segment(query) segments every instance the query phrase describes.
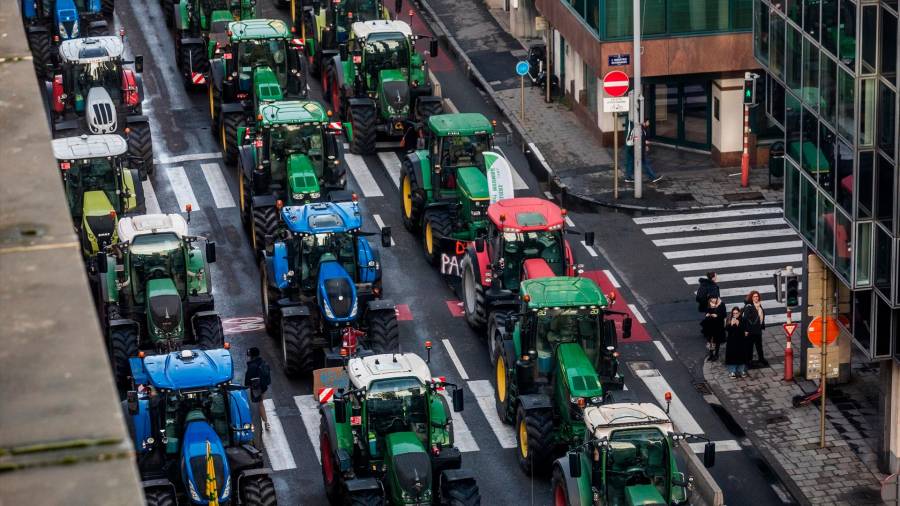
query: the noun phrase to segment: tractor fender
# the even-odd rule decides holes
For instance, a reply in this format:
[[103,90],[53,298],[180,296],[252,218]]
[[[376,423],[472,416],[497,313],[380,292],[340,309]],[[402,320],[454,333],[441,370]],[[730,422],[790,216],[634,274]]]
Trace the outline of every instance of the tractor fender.
[[264,467],[259,468],[247,469],[240,472],[237,476],[237,486],[236,490],[241,490],[241,484],[244,479],[253,476],[270,476],[273,472],[270,468]]
[[145,123],[149,126],[149,118],[144,115],[130,115],[126,117],[126,123],[130,125],[132,124]]
[[373,99],[365,97],[354,97],[348,99],[348,103],[350,107],[368,107],[375,108],[376,106],[375,102]]
[[431,95],[421,96],[417,97],[416,102],[419,103],[439,103],[443,105],[442,98],[437,96]]
[[137,88],[139,100],[139,103],[142,104],[145,97],[145,93],[144,92],[142,74],[135,72],[134,76]]
[[220,111],[222,114],[231,113],[243,113],[244,109],[243,105],[239,102],[230,102],[226,103],[222,103],[220,107]]
[[[380,257],[379,251],[372,248],[368,241],[365,237],[359,237],[357,245],[357,256],[359,268],[359,282],[364,283],[373,283],[381,278]],[[370,261],[374,261],[375,265],[371,267],[368,266]]]
[[345,82],[344,67],[340,59],[340,56],[337,51],[330,50],[322,52],[323,56],[322,61],[324,66],[328,60],[331,60],[335,69],[337,82],[339,86],[345,86]]
[[165,478],[160,479],[148,480],[142,481],[142,488],[145,489],[162,488],[166,488],[171,489],[173,495],[176,494],[176,490],[174,484],[169,480]]
[[309,307],[298,303],[297,305],[286,306],[282,306],[281,309],[282,318],[286,319],[296,317],[309,317],[311,314]]
[[95,33],[95,29],[101,29],[105,32],[108,32],[108,23],[104,20],[96,20],[89,23],[89,31]]
[[222,89],[222,83],[225,73],[225,62],[223,58],[214,58],[210,60],[210,70],[211,82],[213,86],[220,90]]
[[171,7],[174,9],[173,24],[175,28],[182,30],[186,30],[189,28],[187,23],[181,21],[188,18],[187,10],[187,6],[188,2],[178,2]]
[[379,311],[384,311],[386,310],[395,311],[396,307],[392,300],[385,299],[376,299],[368,302],[367,307],[368,312]]
[[270,194],[265,195],[254,195],[252,199],[252,208],[271,207],[275,207],[276,203],[276,199],[274,195]]
[[552,409],[552,402],[549,396],[542,394],[524,394],[519,396],[518,401],[525,411]]
[[[568,467],[567,456],[563,456],[554,462],[554,467],[559,470],[565,484],[567,494],[566,503],[569,506],[575,506],[590,505],[592,502],[589,494],[583,497],[579,486],[579,480],[571,476]],[[588,468],[582,467],[582,478],[585,472],[590,472]]]
[[362,478],[349,480],[345,482],[345,485],[348,493],[352,494],[358,492],[371,490],[382,491],[382,487],[378,480],[370,477],[371,478]]
[[239,152],[239,162],[241,170],[252,182],[252,173],[255,167],[255,150],[256,148],[251,145],[243,145],[238,148]]
[[483,287],[487,288],[490,286],[490,282],[486,280],[486,273],[488,272],[490,264],[490,259],[488,255],[487,244],[480,253],[477,251],[473,243],[469,244],[473,244],[467,248],[467,254],[470,254],[473,261],[473,265],[475,268],[475,275],[477,276]]
[[[49,37],[49,29],[46,25],[42,24],[37,24],[33,25],[29,25],[26,29],[28,34],[47,33]],[[27,3],[29,2],[24,2]]]
[[320,405],[320,413],[322,414],[323,422],[325,426],[326,434],[329,440],[330,446],[334,454],[333,457],[338,460],[341,472],[345,472],[351,470],[352,466],[352,462],[349,454],[340,447],[337,435],[336,423],[334,419],[334,411],[328,407]]
[[266,255],[266,260],[267,276],[270,281],[273,281],[276,287],[281,290],[287,288],[289,284],[286,278],[286,274],[290,269],[288,257],[288,252],[286,244],[282,241],[275,241],[272,247],[272,255]]
[[450,483],[464,481],[475,481],[475,476],[471,470],[467,469],[447,469],[441,472],[440,481],[441,479],[441,486],[443,486]]
[[180,40],[180,45],[198,45],[203,46],[205,45],[203,39],[198,37],[185,37]]
[[137,321],[129,319],[114,319],[109,321],[108,327],[110,332],[114,329],[118,328],[127,327],[134,327],[140,333],[140,325]]
[[217,320],[221,323],[221,318],[216,310],[208,310],[206,311],[199,311],[193,314],[191,318],[192,332],[196,337],[196,327],[198,320],[205,319],[212,319]]
[[566,260],[568,265],[567,270],[567,275],[571,277],[576,275],[575,268],[576,270],[576,264],[573,250],[570,243],[567,238],[565,241],[565,252]]

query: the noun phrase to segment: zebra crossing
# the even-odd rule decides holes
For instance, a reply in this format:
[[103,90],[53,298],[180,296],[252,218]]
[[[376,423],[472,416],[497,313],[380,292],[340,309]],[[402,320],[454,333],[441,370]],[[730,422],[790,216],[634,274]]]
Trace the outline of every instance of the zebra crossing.
[[[783,219],[783,210],[779,207],[767,206],[750,208],[641,217],[632,218],[634,222],[661,252],[663,256],[682,277],[692,292],[696,290],[702,277],[709,271],[717,272],[721,297],[728,308],[742,304],[746,295],[754,289],[761,294],[763,307],[767,309],[767,323],[782,323],[787,320],[783,305],[774,300],[773,274],[788,265],[802,275],[803,243]],[[795,312],[791,317],[795,322],[801,316]]]

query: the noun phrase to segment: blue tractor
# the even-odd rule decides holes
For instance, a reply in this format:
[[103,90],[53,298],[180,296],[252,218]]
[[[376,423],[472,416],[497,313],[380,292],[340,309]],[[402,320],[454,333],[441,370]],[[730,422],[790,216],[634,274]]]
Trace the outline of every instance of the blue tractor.
[[147,502],[149,506],[176,505],[180,495],[191,505],[224,504],[258,506],[277,505],[274,485],[270,475],[272,471],[264,466],[262,452],[253,445],[254,430],[247,388],[233,383],[233,366],[231,354],[227,349],[185,350],[142,358],[136,357],[130,359],[133,382],[141,389],[129,391],[124,402]]
[[[326,202],[281,208],[282,227],[267,247],[260,265],[261,279],[261,295],[266,326],[270,335],[281,339],[284,369],[287,375],[294,376],[314,370],[317,352],[322,350],[326,362],[334,361],[335,353],[357,354],[357,342],[368,351],[390,353],[397,350],[399,337],[395,305],[383,299],[379,250],[372,249],[366,237],[374,234],[362,232],[360,208],[354,197],[350,202]],[[390,228],[381,229],[382,247],[391,246]]]
[[107,21],[104,17],[104,2],[100,0],[21,0],[23,20],[35,67],[39,75],[49,79],[56,64],[57,47],[61,41],[82,37],[106,35],[108,31]]

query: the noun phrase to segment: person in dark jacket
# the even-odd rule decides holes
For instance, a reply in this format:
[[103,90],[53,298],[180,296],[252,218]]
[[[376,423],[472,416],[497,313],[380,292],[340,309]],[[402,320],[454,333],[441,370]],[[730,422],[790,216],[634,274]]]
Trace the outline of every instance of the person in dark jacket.
[[266,392],[271,382],[270,370],[268,364],[264,361],[260,355],[260,350],[256,347],[251,347],[248,351],[248,357],[247,366],[244,378],[244,386],[250,387],[250,401],[256,404],[261,421],[265,430],[269,430],[270,426],[266,414],[263,401]]
[[748,376],[747,369],[747,365],[750,360],[752,352],[752,344],[749,338],[745,335],[741,318],[741,310],[736,306],[731,309],[730,315],[727,318],[725,324],[725,333],[727,338],[725,354],[725,363],[729,371],[731,379],[739,376],[744,377]]
[[[761,304],[761,298],[759,292],[754,290],[749,293],[745,301],[745,305],[741,315],[744,327],[745,336],[749,337],[756,351],[758,358],[758,362],[761,367],[766,367],[769,365],[764,356],[762,341],[762,332],[765,327],[765,311]],[[752,349],[750,356],[752,363]]]
[[707,312],[708,306],[708,302],[710,297],[720,298],[720,290],[717,281],[717,274],[711,271],[706,273],[706,277],[698,279],[699,286],[695,298],[698,304],[698,311],[703,313]]
[[726,313],[724,305],[718,297],[710,296],[708,299],[708,309],[703,320],[700,323],[702,332],[707,342],[707,348],[709,352],[707,359],[710,361],[718,360],[719,352],[721,343],[725,341],[725,323]]

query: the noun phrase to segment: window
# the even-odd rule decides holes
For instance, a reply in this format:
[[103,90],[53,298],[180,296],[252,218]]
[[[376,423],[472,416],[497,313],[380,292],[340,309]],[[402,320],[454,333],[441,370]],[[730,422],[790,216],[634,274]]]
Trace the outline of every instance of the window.
[[585,0],[571,0],[570,2],[576,12],[584,19],[585,17]]
[[794,160],[799,165],[801,161],[800,122],[801,106],[799,101],[792,93],[788,93],[784,96],[786,101],[785,119],[786,155]]
[[833,55],[837,55],[838,19],[838,0],[822,0],[821,23],[824,28],[821,37],[823,47]]
[[780,78],[784,79],[784,72],[785,56],[784,52],[785,46],[785,20],[773,11],[770,15],[770,27],[771,35],[769,59],[770,63],[769,67],[771,72]]
[[823,101],[820,95],[819,82],[819,50],[813,41],[806,37],[803,37],[803,52],[802,85],[801,96],[802,100],[814,110],[818,111],[821,102]]
[[878,147],[886,154],[890,157],[894,157],[897,136],[895,128],[896,111],[895,107],[896,103],[896,93],[892,90],[883,82],[879,82],[879,86],[878,123]]
[[855,121],[854,112],[854,78],[845,70],[839,67],[838,78],[838,132],[852,143],[854,142]]
[[860,73],[865,74],[872,74],[876,72],[877,40],[876,38],[878,34],[877,26],[878,4],[874,5],[867,5],[862,7],[862,24],[861,28],[862,44]]
[[770,99],[767,103],[767,105],[771,110],[769,111],[774,121],[783,128],[785,121],[785,95],[784,88],[779,81],[773,79],[767,74],[766,76],[771,86]]
[[875,209],[875,218],[881,222],[888,230],[892,230],[893,226],[893,214],[894,204],[897,198],[895,187],[894,173],[897,167],[884,156],[879,156],[878,161],[876,174]]
[[817,235],[816,248],[829,264],[834,262],[835,227],[836,223],[833,204],[820,192],[818,196],[818,208],[817,212],[818,218],[817,222],[818,228]]
[[812,244],[816,244],[815,237],[817,218],[817,205],[816,201],[817,193],[815,186],[807,177],[801,177],[801,217],[800,230],[802,235]]
[[847,213],[852,213],[853,207],[854,183],[853,171],[854,159],[854,153],[851,147],[842,141],[837,144],[837,152],[835,182],[835,196],[837,204]]
[[841,0],[840,6],[838,35],[837,39],[839,56],[840,61],[852,69],[855,69],[856,55],[856,15],[857,9],[856,4],[849,0]]
[[587,98],[587,103],[586,105],[590,112],[594,115],[598,114],[597,105],[597,78],[591,67],[585,63],[583,63],[583,87],[585,90]]
[[802,33],[790,25],[787,25],[786,67],[785,72],[785,80],[788,88],[798,95],[801,95],[801,71],[803,59],[802,56]]
[[683,33],[727,30],[729,18],[728,10],[729,2],[723,1],[669,0],[670,33]]
[[838,272],[847,280],[851,279],[852,259],[852,223],[848,215],[840,211],[836,211],[833,215],[837,218],[834,221],[835,251],[835,266]]
[[795,23],[799,26],[802,26],[802,0],[785,0],[787,4],[787,13],[789,18]]
[[855,238],[855,242],[856,246],[855,250],[856,272],[856,287],[865,287],[871,285],[871,265],[872,243],[872,222],[861,222],[857,224],[857,234]]
[[819,140],[817,157],[818,167],[818,182],[821,188],[825,190],[826,194],[833,198],[834,194],[837,146],[837,138],[833,131],[827,128],[823,123],[819,122]]
[[755,7],[754,22],[754,53],[757,59],[765,64],[769,64],[769,10],[768,5],[760,1],[752,2]]
[[859,165],[857,175],[858,182],[857,186],[858,198],[858,210],[857,219],[871,218],[873,206],[874,154],[872,151],[861,151],[859,154]]
[[803,3],[804,17],[803,22],[804,31],[812,36],[818,41],[819,35],[820,4],[820,0],[804,0]]
[[586,0],[586,10],[585,17],[588,24],[594,31],[595,33],[599,34],[600,22],[600,0]]
[[823,120],[833,127],[836,127],[835,116],[835,112],[837,68],[837,63],[829,57],[823,52],[821,56],[820,101],[820,113]]
[[801,177],[797,168],[790,160],[785,165],[785,180],[784,213],[786,220],[799,230],[800,227],[799,223],[800,205],[800,183]]
[[876,301],[875,329],[873,358],[880,358],[889,356],[891,352],[890,348],[892,333],[892,312],[890,306],[881,297],[873,296]]
[[859,141],[859,146],[872,146],[874,142],[875,108],[875,78],[860,80],[859,112],[860,110]]
[[881,41],[879,45],[881,49],[881,74],[888,79],[892,79],[896,76],[897,64],[897,55],[898,41],[897,37],[898,25],[898,18],[882,7]]
[[856,291],[853,296],[853,337],[861,347],[869,354],[871,347],[872,321],[872,308],[871,301],[873,294],[871,291]]
[[[607,38],[618,38],[632,36],[633,32],[632,0],[605,0],[606,16],[605,30]],[[665,0],[642,0],[642,35],[657,35],[666,33],[666,5]]]
[[731,28],[735,30],[744,30],[752,28],[751,23],[753,3],[761,3],[753,0],[733,0],[732,3],[733,7],[731,11]]
[[891,291],[890,293],[892,274],[892,253],[893,241],[888,231],[881,226],[876,225],[874,228],[874,254],[873,277],[873,286],[886,297],[890,299]]
[[802,107],[801,114],[802,124],[800,146],[795,145],[795,149],[799,149],[800,166],[811,176],[813,180],[818,180],[818,174],[825,168],[819,163],[820,153],[818,146],[818,132],[819,134],[818,122],[814,114],[807,107]]

